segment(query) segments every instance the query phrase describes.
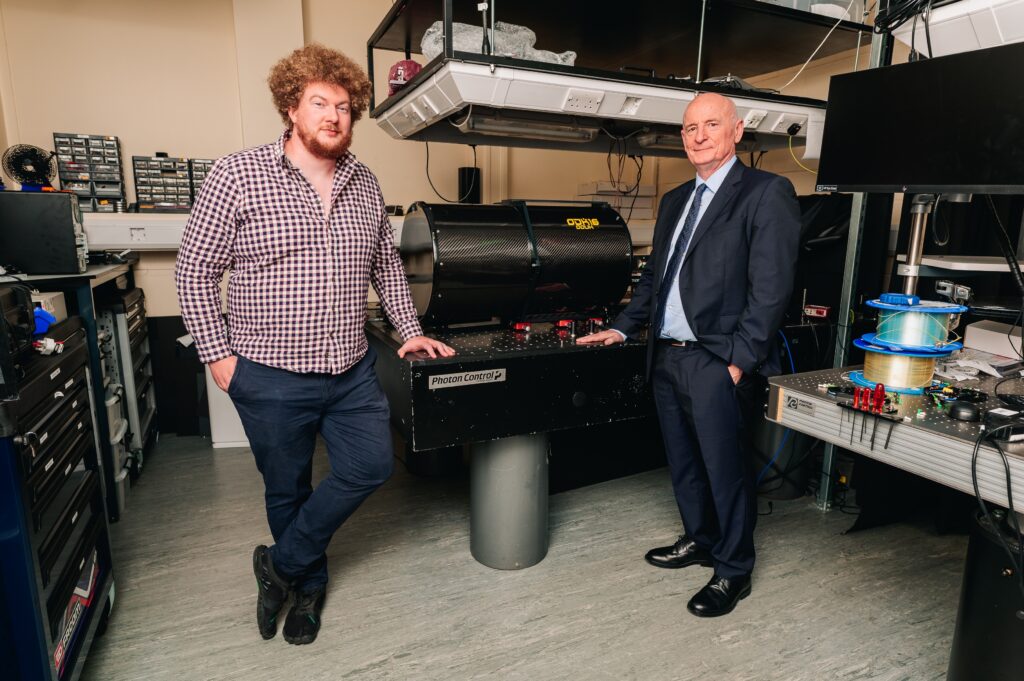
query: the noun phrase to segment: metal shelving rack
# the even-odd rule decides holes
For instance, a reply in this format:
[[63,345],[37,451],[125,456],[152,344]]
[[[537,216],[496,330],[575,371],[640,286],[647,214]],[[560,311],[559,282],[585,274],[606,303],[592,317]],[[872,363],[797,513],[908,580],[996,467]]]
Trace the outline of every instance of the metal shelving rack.
[[149,342],[144,292],[136,287],[125,291],[115,291],[100,302],[99,328],[110,335],[108,358],[111,364],[111,373],[123,388],[122,402],[127,416],[128,428],[126,442],[128,452],[120,462],[119,472],[124,465],[129,467],[133,477],[137,477],[143,465],[145,451],[151,443],[155,435],[156,396],[152,378],[153,372]]

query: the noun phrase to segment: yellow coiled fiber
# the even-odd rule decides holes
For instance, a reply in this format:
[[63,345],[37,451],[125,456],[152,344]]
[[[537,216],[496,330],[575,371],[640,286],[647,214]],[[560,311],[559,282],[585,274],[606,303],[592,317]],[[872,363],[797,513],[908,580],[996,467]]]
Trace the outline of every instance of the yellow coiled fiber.
[[865,379],[872,383],[881,383],[888,388],[920,388],[930,385],[934,374],[935,358],[928,358],[886,354],[867,351],[865,355],[865,363],[863,373]]

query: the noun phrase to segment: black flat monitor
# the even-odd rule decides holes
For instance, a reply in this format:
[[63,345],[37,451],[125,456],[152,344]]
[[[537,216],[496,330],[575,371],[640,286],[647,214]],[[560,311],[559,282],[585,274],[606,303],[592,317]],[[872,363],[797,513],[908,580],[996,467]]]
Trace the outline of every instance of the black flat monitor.
[[817,184],[818,191],[847,191],[929,193],[960,192],[1018,194],[1024,191],[1024,43],[1014,44],[831,77]]

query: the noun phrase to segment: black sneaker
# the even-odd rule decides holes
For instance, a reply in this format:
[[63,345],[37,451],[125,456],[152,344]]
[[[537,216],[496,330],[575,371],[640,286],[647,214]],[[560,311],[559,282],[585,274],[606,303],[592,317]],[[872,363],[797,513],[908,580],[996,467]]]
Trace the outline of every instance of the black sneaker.
[[321,623],[321,612],[325,597],[325,587],[312,592],[296,592],[295,601],[286,618],[283,630],[284,639],[289,643],[298,645],[311,643],[316,639]]
[[253,555],[253,567],[258,587],[257,605],[256,609],[258,629],[263,639],[267,640],[273,638],[277,631],[277,615],[289,597],[290,583],[276,573],[266,546],[260,545],[255,548]]

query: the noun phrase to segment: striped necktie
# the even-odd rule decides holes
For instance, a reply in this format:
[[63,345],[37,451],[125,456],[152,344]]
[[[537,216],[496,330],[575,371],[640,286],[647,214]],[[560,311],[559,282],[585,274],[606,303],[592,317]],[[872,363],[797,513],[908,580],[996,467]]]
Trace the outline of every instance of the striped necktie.
[[664,324],[667,303],[672,283],[679,269],[698,220],[703,193],[708,186],[703,182],[695,189],[692,204],[686,216],[680,233],[664,273],[658,295],[658,308],[653,330],[655,339],[659,338]]

